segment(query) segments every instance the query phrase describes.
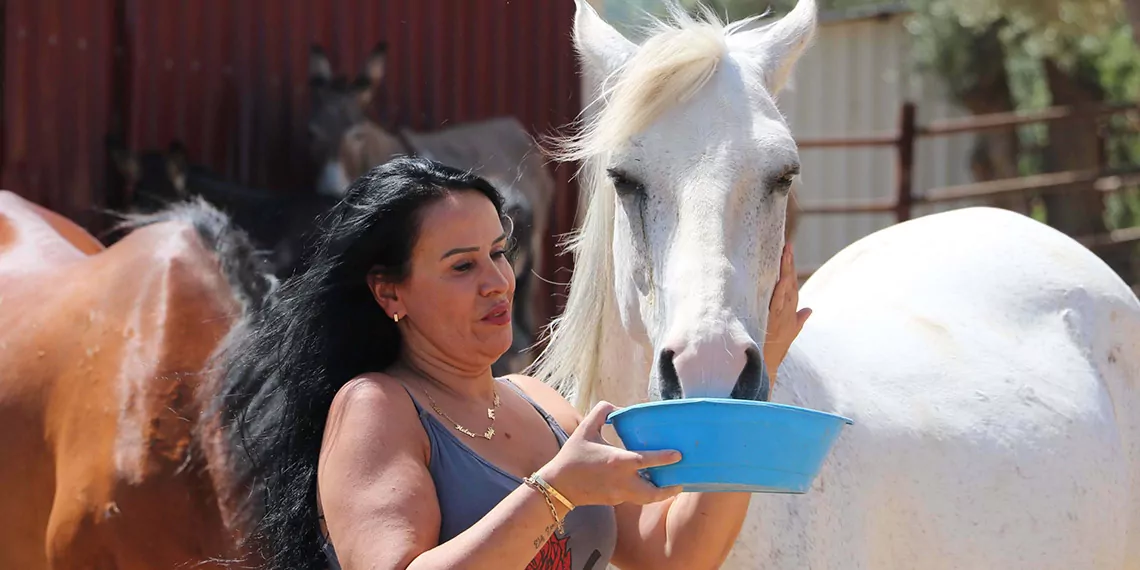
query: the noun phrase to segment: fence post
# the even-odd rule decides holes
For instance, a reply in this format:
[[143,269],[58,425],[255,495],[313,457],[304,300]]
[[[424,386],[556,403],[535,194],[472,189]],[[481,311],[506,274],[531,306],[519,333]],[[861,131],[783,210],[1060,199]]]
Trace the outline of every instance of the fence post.
[[1108,147],[1110,140],[1109,136],[1110,122],[1115,117],[1111,116],[1096,118],[1096,153],[1098,176],[1104,176],[1109,166],[1109,149]]
[[916,104],[908,101],[902,105],[900,112],[899,129],[897,144],[896,176],[897,180],[896,199],[896,214],[897,222],[907,221],[912,216],[913,196],[913,173],[917,126],[916,121]]

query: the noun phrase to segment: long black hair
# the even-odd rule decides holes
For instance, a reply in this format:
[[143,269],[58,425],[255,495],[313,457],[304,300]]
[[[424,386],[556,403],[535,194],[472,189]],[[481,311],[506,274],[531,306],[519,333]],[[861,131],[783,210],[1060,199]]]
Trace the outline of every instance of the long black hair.
[[320,447],[329,409],[337,391],[358,374],[387,369],[399,355],[400,337],[397,327],[377,303],[365,280],[373,270],[394,283],[406,278],[413,246],[419,234],[422,208],[457,190],[475,190],[486,196],[503,217],[503,197],[489,182],[475,175],[422,158],[398,158],[374,168],[353,183],[344,199],[325,216],[306,262],[307,270],[284,281],[265,310],[231,335],[219,356],[222,377],[215,407],[232,456],[233,483],[249,494],[244,511],[249,550],[271,570],[313,570],[327,568],[316,508],[317,469]]

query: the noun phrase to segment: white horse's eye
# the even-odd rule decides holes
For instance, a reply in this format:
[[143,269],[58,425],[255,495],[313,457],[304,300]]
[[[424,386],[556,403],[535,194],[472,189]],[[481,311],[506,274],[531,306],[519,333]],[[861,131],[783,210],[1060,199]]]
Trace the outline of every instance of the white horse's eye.
[[639,195],[644,193],[645,189],[644,184],[630,175],[616,168],[608,168],[607,173],[615,187],[617,193],[621,196]]
[[783,174],[778,177],[773,179],[770,185],[771,190],[775,192],[788,192],[800,172],[798,167],[793,167],[786,170]]

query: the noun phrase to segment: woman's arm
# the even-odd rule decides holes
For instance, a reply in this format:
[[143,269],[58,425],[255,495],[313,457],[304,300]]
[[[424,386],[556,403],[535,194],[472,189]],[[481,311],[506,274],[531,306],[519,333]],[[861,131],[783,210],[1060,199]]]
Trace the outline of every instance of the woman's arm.
[[[463,568],[472,570],[526,567],[555,529],[554,506],[560,521],[568,513],[555,499],[548,503],[543,494],[527,485],[520,485],[475,524],[446,543],[437,546],[440,515],[435,490],[427,466],[430,446],[409,397],[399,383],[381,378],[359,379],[344,388],[334,401],[324,439],[318,477],[319,492],[329,534],[342,567],[346,570]],[[654,487],[636,476],[637,468],[676,461],[665,453],[636,454],[577,438],[539,473],[571,483],[592,482],[599,486],[591,500],[603,495],[615,502],[630,501],[643,504],[669,497],[671,492]],[[603,411],[586,417],[599,426],[605,417]]]
[[[657,570],[718,568],[726,557],[742,525],[751,495],[747,493],[683,493],[675,497],[645,505],[627,503],[615,506],[618,532],[617,543],[612,563],[624,570]],[[576,431],[581,420],[576,409],[552,388],[536,379],[523,376],[509,376],[512,380],[543,408],[568,432]]]
[[[618,527],[618,541],[613,563],[624,570],[643,569],[687,569],[718,568],[726,558],[743,524],[751,498],[751,493],[683,493],[673,498],[643,506],[630,504],[618,505],[615,509]],[[764,349],[764,355],[771,383],[775,384],[777,370],[812,311],[806,308],[798,310],[798,282],[791,245],[787,244],[782,252],[780,276],[769,303],[769,320]],[[512,378],[521,386],[569,432],[574,430],[580,420],[575,409],[554,390],[537,380],[521,376]]]
[[478,523],[446,544],[437,546],[440,517],[435,488],[427,468],[429,445],[410,399],[398,383],[381,379],[359,379],[344,388],[333,403],[322,451],[318,480],[321,500],[328,531],[343,569],[413,569],[452,568],[485,569],[524,568],[540,549],[554,529],[554,518],[543,495],[524,485],[512,492]]
[[683,493],[675,497],[661,502],[643,506],[626,504],[615,507],[619,532],[619,537],[612,563],[624,570],[657,569],[718,569],[727,557],[743,524],[751,497],[751,493]]

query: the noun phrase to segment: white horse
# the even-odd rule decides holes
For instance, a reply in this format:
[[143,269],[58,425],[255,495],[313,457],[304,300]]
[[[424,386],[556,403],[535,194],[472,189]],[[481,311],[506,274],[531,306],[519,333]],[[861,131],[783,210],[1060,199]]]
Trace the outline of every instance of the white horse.
[[[781,367],[772,400],[842,414],[856,423],[844,431],[807,495],[754,495],[748,519],[726,567],[756,569],[1140,569],[1140,301],[1103,262],[1071,239],[1020,214],[975,207],[924,217],[876,233],[839,252],[803,288],[800,299],[815,312]],[[594,101],[565,154],[584,161],[585,218],[572,246],[577,260],[567,304],[533,373],[572,396],[582,411],[603,398],[622,406],[653,398],[757,396],[764,381],[757,365],[783,239],[787,187],[799,168],[796,145],[773,100],[816,29],[816,2],[802,0],[789,15],[766,26],[752,20],[724,26],[676,13],[639,45],[628,40],[603,21],[583,0],[578,0],[573,36]]]

